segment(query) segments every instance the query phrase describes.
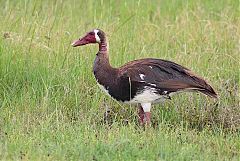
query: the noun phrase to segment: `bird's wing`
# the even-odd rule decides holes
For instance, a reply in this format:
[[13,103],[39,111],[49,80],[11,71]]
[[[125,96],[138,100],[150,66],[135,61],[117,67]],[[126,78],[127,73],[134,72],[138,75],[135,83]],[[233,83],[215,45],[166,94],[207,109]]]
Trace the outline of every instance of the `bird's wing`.
[[119,68],[120,72],[119,71],[119,76],[124,79],[129,79],[133,85],[135,84],[139,85],[146,86],[157,89],[168,94],[172,92],[183,90],[196,90],[201,92],[207,95],[212,97],[216,97],[216,94],[210,85],[206,83],[206,81],[202,78],[193,73],[192,71],[182,66],[170,61],[159,59],[154,59],[148,58],[150,59],[142,59],[130,62]]

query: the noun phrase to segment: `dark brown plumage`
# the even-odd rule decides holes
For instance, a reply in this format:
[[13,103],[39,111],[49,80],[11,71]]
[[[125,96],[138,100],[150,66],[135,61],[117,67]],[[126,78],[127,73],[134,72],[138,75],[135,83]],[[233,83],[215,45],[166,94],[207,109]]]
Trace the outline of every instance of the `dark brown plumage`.
[[136,103],[141,104],[140,109],[139,117],[141,123],[150,122],[150,109],[152,103],[157,103],[161,101],[166,99],[170,99],[171,94],[182,91],[193,91],[200,92],[204,94],[213,98],[217,98],[217,94],[209,84],[202,78],[193,73],[192,71],[182,66],[170,61],[159,59],[148,58],[146,59],[135,60],[128,63],[119,68],[114,68],[110,65],[108,57],[108,46],[105,34],[102,30],[97,29],[90,32],[82,38],[76,41],[72,44],[74,47],[83,45],[91,43],[99,43],[99,50],[95,59],[94,64],[93,71],[96,79],[100,87],[106,92],[113,98],[119,101],[123,102],[132,103]]
[[[120,76],[125,75],[131,78],[131,82],[133,83],[137,82],[145,85],[151,87],[159,89],[161,91],[167,91],[166,95],[167,94],[183,90],[189,90],[198,91],[216,99],[217,95],[213,89],[210,85],[206,83],[206,81],[195,74],[190,70],[182,66],[170,61],[160,59],[156,59],[148,58],[147,59],[143,59],[130,62],[119,68],[120,72]],[[139,76],[139,74],[144,74],[145,76],[144,83]],[[156,85],[151,85],[151,84],[155,84]]]

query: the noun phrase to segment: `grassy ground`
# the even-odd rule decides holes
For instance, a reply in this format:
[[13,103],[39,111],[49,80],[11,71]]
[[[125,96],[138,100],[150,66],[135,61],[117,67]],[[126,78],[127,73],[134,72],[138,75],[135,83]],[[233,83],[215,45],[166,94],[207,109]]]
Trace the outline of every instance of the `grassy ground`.
[[[238,0],[193,0],[189,0],[133,1],[89,1],[64,0],[60,1],[2,0],[0,4],[0,129],[0,160],[7,160],[240,160],[240,127],[239,88],[239,61],[240,13]],[[131,60],[146,57],[152,57],[168,59],[184,65],[206,78],[219,94],[219,100],[212,100],[196,93],[183,94],[175,96],[172,100],[160,105],[155,105],[152,110],[153,116],[153,125],[147,129],[138,126],[135,107],[121,104],[110,99],[101,92],[96,85],[92,72],[92,63],[98,48],[92,45],[73,49],[69,44],[74,40],[94,28],[100,28],[108,33],[110,45],[110,59],[113,66],[117,67]],[[106,109],[110,110],[105,118]]]

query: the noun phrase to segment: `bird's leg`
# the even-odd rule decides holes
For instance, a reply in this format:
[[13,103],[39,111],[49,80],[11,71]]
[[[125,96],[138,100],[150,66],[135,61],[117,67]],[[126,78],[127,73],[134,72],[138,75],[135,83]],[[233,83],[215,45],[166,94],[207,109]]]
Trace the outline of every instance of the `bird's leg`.
[[138,105],[138,111],[139,121],[140,125],[144,125],[144,111],[141,105]]
[[151,112],[144,112],[144,123],[148,125],[152,124],[151,123]]
[[143,114],[143,122],[142,120],[144,126],[145,123],[146,125],[150,125],[151,123],[151,112],[150,111],[151,107],[151,103],[141,103],[141,105],[143,112],[144,116]]

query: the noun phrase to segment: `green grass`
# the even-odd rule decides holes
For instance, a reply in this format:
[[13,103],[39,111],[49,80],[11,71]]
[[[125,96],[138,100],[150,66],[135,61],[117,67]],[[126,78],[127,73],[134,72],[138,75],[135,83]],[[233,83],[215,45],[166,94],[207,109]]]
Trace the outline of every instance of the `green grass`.
[[[0,160],[7,160],[240,160],[240,147],[239,62],[240,12],[238,0],[191,0],[134,1],[96,1],[58,0],[52,1],[9,0],[0,2],[0,131]],[[117,67],[131,60],[147,57],[163,58],[174,61],[191,69],[208,80],[216,90],[219,95],[219,100],[213,100],[199,94],[191,93],[176,95],[172,100],[153,107],[152,127],[145,129],[138,126],[136,107],[124,105],[112,100],[103,94],[97,86],[92,73],[92,63],[98,48],[96,44],[74,49],[70,46],[71,42],[94,28],[101,28],[108,34],[110,45],[110,60],[112,65]],[[106,109],[110,110],[108,117],[104,119]]]

